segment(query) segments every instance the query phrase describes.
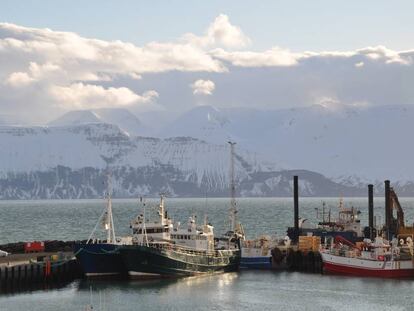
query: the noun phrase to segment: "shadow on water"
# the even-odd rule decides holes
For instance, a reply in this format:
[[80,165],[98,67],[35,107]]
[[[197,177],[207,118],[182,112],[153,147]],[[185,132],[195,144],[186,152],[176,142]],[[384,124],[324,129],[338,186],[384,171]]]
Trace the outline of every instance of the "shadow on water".
[[66,288],[74,281],[62,281],[64,282],[42,283],[31,283],[15,282],[4,284],[0,287],[0,297],[5,295],[5,297],[19,294],[23,294],[41,292],[45,292],[59,290]]
[[412,294],[414,290],[414,280],[390,280],[301,273],[297,272],[265,271],[250,271],[174,279],[138,280],[134,281],[122,280],[83,279],[72,282],[64,287],[23,293],[19,295],[9,295],[7,299],[0,298],[0,304],[8,310],[83,310],[91,301],[95,310],[178,310],[183,311],[196,310],[310,310],[314,311],[329,310],[410,310],[414,302]]
[[109,290],[114,291],[127,291],[139,293],[141,291],[153,291],[171,289],[183,289],[195,287],[204,287],[215,283],[222,284],[229,284],[238,278],[238,273],[234,272],[235,273],[227,273],[211,275],[189,277],[177,278],[147,279],[140,280],[104,279],[83,279],[76,282],[77,290],[81,292],[86,291],[90,291],[91,286],[93,290],[102,291]]

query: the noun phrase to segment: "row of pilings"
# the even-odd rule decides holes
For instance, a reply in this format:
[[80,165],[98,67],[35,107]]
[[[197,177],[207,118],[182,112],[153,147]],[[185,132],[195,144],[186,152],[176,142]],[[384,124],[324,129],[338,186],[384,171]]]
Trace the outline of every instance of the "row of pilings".
[[294,271],[314,273],[322,273],[323,269],[323,264],[321,256],[319,252],[309,251],[306,252],[297,250],[290,249],[286,256],[286,266],[289,271]]
[[70,260],[51,262],[52,261],[38,262],[9,266],[5,265],[0,268],[0,292],[4,293],[37,289],[59,287],[83,276],[82,271],[76,259],[70,259]]
[[[74,241],[64,241],[53,240],[49,241],[44,241],[44,253],[39,253],[27,254],[27,259],[22,259],[20,254],[24,254],[24,248],[25,242],[17,242],[0,245],[0,249],[9,253],[14,254],[3,258],[3,264],[0,265],[0,293],[27,291],[39,289],[56,288],[66,285],[76,279],[83,277],[83,272],[77,260],[71,254],[73,247]],[[66,256],[57,260],[52,260],[52,257],[59,257],[62,252],[66,252]],[[17,260],[13,255],[18,256]],[[29,258],[37,258],[32,260]]]

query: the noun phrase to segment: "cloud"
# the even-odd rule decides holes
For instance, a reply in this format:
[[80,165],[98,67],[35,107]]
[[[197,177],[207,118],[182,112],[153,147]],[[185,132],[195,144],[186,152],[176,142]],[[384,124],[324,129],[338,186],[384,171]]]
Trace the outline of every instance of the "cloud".
[[191,83],[191,87],[193,90],[193,94],[196,95],[200,94],[203,95],[211,95],[215,88],[215,85],[213,81],[209,80],[205,80],[199,79],[200,80],[196,80],[192,85]]
[[158,97],[158,93],[155,91],[148,91],[140,95],[136,94],[126,87],[117,88],[111,87],[107,88],[97,85],[91,85],[80,83],[75,83],[69,86],[52,86],[50,89],[50,96],[54,98],[59,105],[61,105],[66,109],[85,109],[110,107],[128,106],[139,103],[149,103]]
[[[407,65],[412,64],[412,60],[411,56],[405,57],[403,53],[396,51],[394,51],[383,46],[378,46],[376,47],[369,47],[362,49],[357,50],[357,53],[361,55],[365,55],[366,57],[371,59],[374,60],[380,60],[385,61],[386,64],[397,63]],[[412,55],[414,51],[410,51]]]
[[[308,60],[316,59],[328,61],[335,59],[344,59],[357,58],[365,60],[368,62],[375,62],[387,64],[392,64],[411,65],[413,62],[414,50],[400,52],[391,50],[383,46],[378,46],[374,47],[369,47],[352,51],[329,51],[315,52],[307,51],[299,53],[277,47],[262,52],[242,51],[227,51],[221,48],[210,51],[210,54],[215,58],[229,63],[234,66],[245,67],[266,67],[289,66],[294,66]],[[357,67],[362,65],[365,62],[361,61]]]
[[[168,43],[151,42],[141,47],[132,44],[119,41],[107,41],[85,38],[70,32],[62,32],[45,29],[30,28],[6,23],[0,23],[0,104],[11,113],[20,113],[31,110],[56,111],[57,107],[62,110],[68,110],[75,107],[90,108],[107,106],[132,105],[141,105],[156,100],[155,91],[151,90],[141,90],[142,96],[128,88],[110,86],[111,82],[119,77],[137,81],[146,73],[159,73],[171,71],[193,72],[223,72],[227,69],[217,60],[198,47],[187,43]],[[90,84],[91,81],[98,85],[107,82],[107,87]],[[46,113],[44,117],[53,118]]]
[[271,49],[263,52],[240,51],[232,52],[226,51],[223,49],[216,49],[210,52],[215,58],[228,62],[235,66],[246,67],[263,67],[284,66],[288,66],[297,65],[299,60],[305,56],[297,53],[293,53],[288,50],[283,49],[276,47]]
[[11,74],[10,74],[8,78],[5,80],[5,84],[18,88],[18,87],[22,87],[26,86],[34,81],[34,79],[29,76],[30,75],[25,72],[15,72]]
[[187,33],[182,37],[182,41],[187,42],[193,45],[203,47],[216,47],[221,46],[227,48],[242,48],[248,46],[251,42],[250,38],[246,36],[240,28],[236,26],[231,24],[228,16],[224,14],[221,14],[215,18],[215,19],[210,25],[207,30],[204,36],[198,36],[191,33]]
[[119,41],[107,41],[84,38],[74,33],[66,32],[57,32],[47,29],[28,28],[5,23],[0,23],[0,51],[2,59],[9,58],[12,62],[17,60],[21,64],[28,64],[32,62],[40,64],[51,63],[71,71],[80,76],[98,72],[109,75],[126,74],[140,74],[150,72],[162,72],[174,70],[187,71],[199,71],[216,72],[225,70],[221,64],[196,46],[186,43],[166,43],[152,42],[142,47]]
[[[107,41],[81,37],[76,33],[24,27],[0,22],[0,108],[4,114],[26,115],[28,120],[47,121],[70,109],[81,109],[125,106],[135,111],[144,111],[148,109],[166,109],[177,113],[194,105],[194,99],[188,91],[189,84],[196,95],[215,95],[209,98],[209,104],[235,106],[246,106],[267,107],[279,105],[291,106],[313,104],[317,98],[335,98],[340,102],[352,103],[356,102],[378,104],[414,102],[414,92],[411,86],[414,81],[413,67],[414,50],[396,51],[380,45],[347,51],[294,51],[276,46],[263,52],[245,49],[252,42],[240,28],[232,24],[228,16],[221,14],[215,18],[202,35],[188,33],[171,42],[150,42],[142,46],[120,41]],[[201,72],[205,80],[198,80]]]

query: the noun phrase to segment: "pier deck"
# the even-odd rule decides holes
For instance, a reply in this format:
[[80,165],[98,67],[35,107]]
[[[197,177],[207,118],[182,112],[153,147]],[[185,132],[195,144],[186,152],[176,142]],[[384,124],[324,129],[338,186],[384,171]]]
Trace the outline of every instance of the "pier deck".
[[[0,267],[8,266],[8,267],[25,264],[29,264],[31,262],[36,261],[40,257],[50,257],[57,254],[56,252],[39,252],[37,253],[27,253],[11,254],[7,256],[3,257],[0,257]],[[61,252],[62,256],[66,259],[70,259],[73,258],[73,252]]]

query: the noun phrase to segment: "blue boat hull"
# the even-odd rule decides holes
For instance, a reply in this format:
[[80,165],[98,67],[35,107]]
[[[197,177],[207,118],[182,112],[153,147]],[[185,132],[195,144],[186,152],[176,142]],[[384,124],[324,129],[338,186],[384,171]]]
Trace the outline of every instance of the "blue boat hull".
[[272,257],[266,256],[261,256],[259,257],[241,257],[240,266],[241,269],[271,269],[273,268],[272,263]]
[[92,277],[95,276],[121,276],[127,273],[125,268],[118,250],[119,246],[118,245],[102,243],[94,244],[79,243],[74,245],[74,253],[82,268],[86,276]]

